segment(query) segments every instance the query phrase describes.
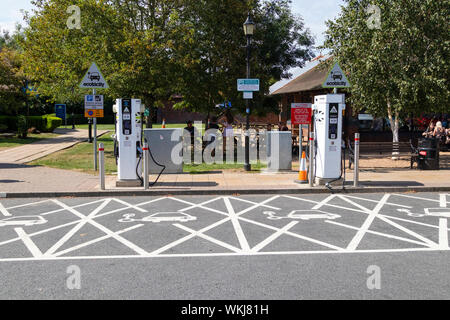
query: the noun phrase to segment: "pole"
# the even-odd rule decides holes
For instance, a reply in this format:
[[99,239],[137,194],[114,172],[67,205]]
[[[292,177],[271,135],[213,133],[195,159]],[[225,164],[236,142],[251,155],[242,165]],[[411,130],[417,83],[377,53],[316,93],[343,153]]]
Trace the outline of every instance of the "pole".
[[[93,144],[94,152],[94,170],[96,171],[98,170],[97,161],[97,151],[96,153],[97,147],[97,118],[93,118],[94,132],[94,146]],[[96,93],[96,91],[94,88],[93,90],[93,94],[95,97]]]
[[[245,143],[245,163],[244,167],[245,171],[251,171],[250,156],[250,139],[249,135],[250,125],[250,112],[251,112],[249,103],[249,99],[247,99],[246,102],[246,122]],[[250,77],[250,67],[251,41],[251,37],[249,34],[247,37],[247,56],[246,60],[247,64],[247,79],[251,78]]]
[[100,180],[100,184],[101,190],[105,190],[105,170],[104,151],[104,144],[100,142],[98,151],[99,153],[99,162],[100,170],[99,174]]
[[315,153],[315,145],[314,147],[315,141],[315,134],[314,132],[310,132],[309,143],[309,185],[310,187],[314,187],[314,171]]
[[143,176],[144,186],[144,190],[148,190],[149,188],[149,160],[148,158],[149,148],[147,143],[144,143],[143,150],[143,163],[144,169]]
[[360,135],[359,133],[355,133],[354,153],[354,186],[356,189],[359,185],[359,165],[360,145]]

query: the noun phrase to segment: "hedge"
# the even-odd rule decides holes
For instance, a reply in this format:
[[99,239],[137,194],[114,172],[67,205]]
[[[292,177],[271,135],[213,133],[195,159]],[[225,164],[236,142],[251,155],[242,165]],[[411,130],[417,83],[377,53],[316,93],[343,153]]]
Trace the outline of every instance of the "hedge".
[[[26,117],[27,121],[27,128],[33,128],[33,127],[42,132],[53,132],[57,128],[62,125],[62,119],[54,117],[50,117],[46,115],[42,116],[30,116]],[[6,126],[9,131],[17,131],[17,127],[18,117],[14,116],[0,116],[0,124]]]

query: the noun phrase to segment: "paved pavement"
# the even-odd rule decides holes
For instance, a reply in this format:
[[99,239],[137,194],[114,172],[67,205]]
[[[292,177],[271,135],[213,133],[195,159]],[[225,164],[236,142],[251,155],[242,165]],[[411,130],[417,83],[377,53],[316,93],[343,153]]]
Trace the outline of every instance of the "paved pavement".
[[13,199],[0,202],[0,263],[0,298],[125,299],[387,299],[449,299],[450,277],[448,273],[450,258],[449,238],[450,194],[444,193],[402,194],[327,195],[289,195],[194,197],[135,197],[115,198]]
[[[0,164],[24,164],[44,157],[55,152],[69,148],[76,144],[88,140],[88,130],[81,130],[57,129],[53,132],[61,135],[55,138],[50,139],[46,139],[29,144],[14,148],[10,148],[6,150],[0,151]],[[98,130],[98,137],[109,131],[102,130]]]

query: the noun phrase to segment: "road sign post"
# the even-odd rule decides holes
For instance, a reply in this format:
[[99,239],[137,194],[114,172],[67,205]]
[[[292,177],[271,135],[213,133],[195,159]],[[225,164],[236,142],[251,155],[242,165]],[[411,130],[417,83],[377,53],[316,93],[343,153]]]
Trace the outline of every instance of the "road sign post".
[[97,151],[97,117],[104,117],[103,102],[103,96],[96,96],[96,89],[105,89],[110,88],[97,65],[93,63],[85,75],[79,86],[81,88],[88,88],[93,90],[92,96],[85,96],[85,116],[89,118],[93,118],[94,130],[94,143],[93,147],[94,153],[94,170],[97,171],[98,170]]

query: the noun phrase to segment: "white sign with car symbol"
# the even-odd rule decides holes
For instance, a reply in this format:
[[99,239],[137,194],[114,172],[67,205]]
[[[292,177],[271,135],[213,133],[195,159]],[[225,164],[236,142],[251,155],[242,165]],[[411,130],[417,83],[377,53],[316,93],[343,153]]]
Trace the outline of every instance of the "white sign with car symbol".
[[336,219],[341,218],[341,216],[336,214],[329,213],[318,210],[294,210],[286,216],[277,216],[276,212],[268,211],[264,212],[264,214],[268,216],[268,219],[273,220],[289,219],[298,220],[312,220],[317,219],[332,220]]
[[167,222],[186,222],[193,221],[197,220],[197,218],[188,214],[183,213],[179,212],[164,212],[160,213],[156,213],[146,217],[139,219],[135,218],[136,214],[125,214],[122,219],[118,221],[124,223],[137,222],[150,222],[154,223]]
[[9,226],[28,226],[39,225],[47,223],[47,220],[40,216],[18,216],[16,217],[12,217],[1,220],[0,221],[0,227]]

